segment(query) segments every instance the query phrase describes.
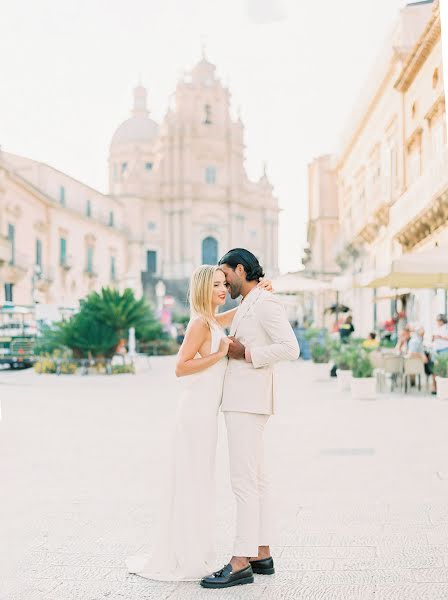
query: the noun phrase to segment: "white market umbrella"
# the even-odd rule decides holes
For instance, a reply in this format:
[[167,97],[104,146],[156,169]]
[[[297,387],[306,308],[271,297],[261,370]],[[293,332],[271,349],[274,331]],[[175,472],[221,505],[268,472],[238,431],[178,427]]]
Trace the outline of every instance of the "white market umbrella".
[[295,273],[288,273],[275,278],[272,282],[274,293],[283,294],[296,294],[306,292],[317,292],[332,289],[328,283],[320,280],[303,276],[299,271]]
[[412,289],[421,288],[448,288],[448,246],[441,246],[430,250],[406,255],[392,261],[390,269],[382,272],[376,273],[375,277],[368,282],[365,287],[376,288],[380,287],[399,288],[408,288]]

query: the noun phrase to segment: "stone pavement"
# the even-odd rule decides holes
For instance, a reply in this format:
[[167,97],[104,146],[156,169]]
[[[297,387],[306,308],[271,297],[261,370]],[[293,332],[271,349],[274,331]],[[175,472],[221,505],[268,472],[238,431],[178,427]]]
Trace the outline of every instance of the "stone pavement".
[[[228,590],[204,590],[194,583],[156,583],[126,573],[124,558],[144,548],[150,551],[164,468],[169,458],[168,433],[173,416],[178,383],[172,375],[173,358],[153,359],[151,372],[135,376],[93,377],[36,376],[32,371],[18,373],[0,372],[0,397],[3,417],[0,423],[0,600],[137,600],[250,599],[363,600],[448,600],[448,404],[423,394],[384,394],[375,401],[353,401],[348,393],[337,392],[335,381],[313,381],[313,365],[302,362],[281,365],[281,384],[277,415],[270,421],[267,441],[274,468],[280,533],[273,549],[278,574],[271,577],[256,576],[256,584]],[[218,568],[231,550],[234,508],[228,480],[225,431],[222,422],[218,454]]]

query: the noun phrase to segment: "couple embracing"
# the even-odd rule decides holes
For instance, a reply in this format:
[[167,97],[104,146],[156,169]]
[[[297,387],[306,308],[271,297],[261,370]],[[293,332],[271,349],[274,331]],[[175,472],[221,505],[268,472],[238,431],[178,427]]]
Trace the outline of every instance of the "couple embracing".
[[[274,380],[273,365],[280,360],[296,360],[299,355],[299,347],[282,305],[270,292],[271,288],[256,257],[246,249],[232,249],[221,259],[218,266],[202,265],[191,276],[189,296],[192,316],[177,360],[176,375],[183,378],[184,388],[178,405],[175,436],[175,457],[170,480],[171,489],[161,516],[161,533],[152,556],[144,555],[128,558],[127,563],[129,572],[151,579],[165,581],[199,581],[204,588],[221,588],[254,582],[254,574],[274,574],[274,565],[269,546],[272,538],[272,512],[270,500],[269,478],[265,471],[263,457],[263,434],[270,415],[274,412]],[[232,559],[222,568],[214,572],[214,504],[215,460],[220,407],[224,414],[227,430],[231,486],[236,499],[236,531]],[[233,299],[243,296],[239,307],[222,313],[216,311],[225,303],[227,290]],[[230,337],[223,331],[230,327]]]

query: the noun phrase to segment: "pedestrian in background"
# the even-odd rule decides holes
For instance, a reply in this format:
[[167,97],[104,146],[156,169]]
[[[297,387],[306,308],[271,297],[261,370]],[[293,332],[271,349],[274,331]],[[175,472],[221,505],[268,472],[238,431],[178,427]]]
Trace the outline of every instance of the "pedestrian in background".
[[406,355],[408,352],[408,345],[411,335],[409,326],[405,326],[401,331],[398,338],[398,341],[395,348],[395,352],[400,355]]
[[345,320],[343,324],[340,325],[339,330],[339,334],[341,342],[344,343],[348,342],[349,339],[351,335],[355,330],[354,326],[353,325],[353,319],[351,315],[349,315]]
[[447,317],[443,314],[438,314],[436,320],[436,327],[435,332],[432,338],[433,342],[433,349],[437,354],[444,353],[448,353],[448,332]]
[[378,349],[380,343],[375,332],[370,332],[367,339],[363,341],[362,346],[364,347],[363,348],[372,350]]

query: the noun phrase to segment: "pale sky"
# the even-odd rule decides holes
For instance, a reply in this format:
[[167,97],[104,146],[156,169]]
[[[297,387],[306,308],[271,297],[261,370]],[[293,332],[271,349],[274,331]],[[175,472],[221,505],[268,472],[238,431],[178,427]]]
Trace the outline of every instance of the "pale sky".
[[45,162],[107,193],[107,158],[110,139],[117,126],[128,117],[132,101],[132,90],[140,78],[148,90],[152,118],[161,121],[181,73],[200,59],[201,39],[205,39],[207,58],[217,65],[218,76],[230,84],[234,112],[240,105],[245,128],[247,170],[251,177],[259,177],[264,159],[282,209],[280,240],[280,266],[283,271],[297,270],[306,236],[307,195],[307,163],[315,156],[334,151],[370,69],[403,4],[403,0],[123,0],[23,0],[19,2],[1,0],[0,55],[2,59],[0,82],[0,144],[4,150]]

